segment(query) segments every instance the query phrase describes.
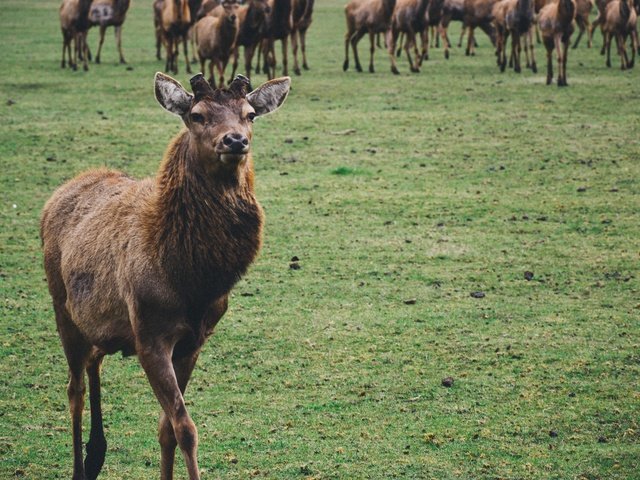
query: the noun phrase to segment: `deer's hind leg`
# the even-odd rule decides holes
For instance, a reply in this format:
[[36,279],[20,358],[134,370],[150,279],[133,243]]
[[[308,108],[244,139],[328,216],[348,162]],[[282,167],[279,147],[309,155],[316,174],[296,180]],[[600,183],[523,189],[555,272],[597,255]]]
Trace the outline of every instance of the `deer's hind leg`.
[[91,352],[92,347],[73,323],[66,308],[60,304],[54,304],[57,326],[69,368],[69,382],[67,388],[67,393],[72,421],[73,455],[73,480],[86,480],[85,470],[83,460],[82,423],[85,395],[85,383],[84,374]]
[[104,435],[101,402],[100,372],[103,359],[103,354],[94,348],[89,360],[86,369],[89,382],[89,393],[91,417],[91,427],[89,440],[86,446],[87,455],[84,464],[87,480],[95,480],[100,472],[104,462],[107,445],[106,440]]

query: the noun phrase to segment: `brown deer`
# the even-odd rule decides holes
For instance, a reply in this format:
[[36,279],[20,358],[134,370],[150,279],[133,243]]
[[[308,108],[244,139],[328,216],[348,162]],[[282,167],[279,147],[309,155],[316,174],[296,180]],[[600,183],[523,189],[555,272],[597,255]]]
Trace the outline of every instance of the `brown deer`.
[[505,25],[507,30],[511,37],[511,42],[512,46],[511,55],[514,70],[517,74],[521,72],[521,64],[520,59],[522,47],[521,40],[524,37],[524,44],[527,68],[531,68],[535,74],[537,70],[534,53],[534,49],[531,32],[534,26],[535,21],[535,17],[533,0],[507,0],[505,15]]
[[244,49],[244,63],[246,76],[250,78],[252,66],[251,67],[254,54],[265,34],[267,16],[270,12],[270,8],[268,4],[267,0],[251,0],[246,4],[241,6],[238,10],[238,33],[236,37],[236,42],[233,51],[233,61],[231,78],[234,78],[238,67],[239,49],[242,45]]
[[[578,35],[571,49],[576,49],[583,35],[586,30],[588,37],[591,30],[590,14],[593,7],[593,0],[576,0],[576,24],[579,30]],[[590,41],[587,47],[591,47]]]
[[[638,48],[637,21],[637,15],[632,0],[613,0],[606,6],[604,22],[602,24],[602,28],[605,38],[605,45],[607,54],[606,61],[607,67],[611,67],[610,53],[611,47],[611,39],[615,37],[622,70],[633,68],[635,60],[635,53]],[[628,58],[625,45],[626,39],[631,35],[631,59]]]
[[122,27],[130,4],[130,0],[93,0],[89,13],[89,20],[92,26],[98,24],[100,37],[99,44],[95,59],[95,62],[99,64],[101,52],[107,27],[114,26],[115,31],[116,43],[119,54],[119,60],[121,64],[126,64],[122,50]]
[[[425,16],[428,5],[431,0],[397,0],[393,13],[391,21],[391,27],[387,33],[387,46],[391,62],[391,71],[395,74],[399,74],[396,63],[396,57],[395,52],[400,32],[405,34],[404,48],[409,62],[411,72],[419,73],[422,61],[426,53],[426,20]],[[416,35],[419,35],[422,41],[422,52],[418,52]],[[415,63],[411,57],[410,50],[414,48]]]
[[302,56],[302,66],[304,70],[309,70],[306,54],[306,33],[312,22],[312,16],[314,4],[314,0],[292,0],[292,13],[291,17],[292,21],[291,39],[291,43],[294,65],[293,71],[297,75],[301,75],[298,59],[298,46],[299,44]]
[[359,59],[357,49],[357,44],[366,33],[369,33],[370,45],[370,55],[369,72],[374,73],[374,65],[373,61],[375,49],[375,36],[379,33],[386,33],[390,26],[396,0],[351,0],[345,7],[345,11],[347,26],[347,32],[345,36],[345,59],[343,65],[343,71],[347,71],[349,66],[349,45],[353,50],[356,71],[363,72]]
[[[448,29],[449,25],[452,20],[463,22],[464,16],[464,0],[443,0],[441,19],[439,27],[440,28],[442,37],[446,39],[445,44],[446,49],[445,52],[445,58],[449,59],[449,54],[448,49],[451,48],[451,43],[448,34]],[[458,43],[458,48],[462,47],[462,43],[466,30],[466,25],[463,23]]]
[[558,72],[558,76],[557,83],[559,87],[568,86],[566,75],[566,69],[567,55],[570,38],[574,30],[573,24],[576,12],[576,5],[574,0],[558,0],[544,6],[540,11],[538,17],[538,23],[543,42],[547,52],[547,77],[546,81],[547,85],[552,84],[553,73],[552,56],[554,48],[557,54]]
[[269,79],[274,78],[276,67],[275,42],[280,39],[282,47],[282,67],[283,75],[288,75],[288,39],[291,33],[292,25],[291,20],[292,0],[268,0],[270,11],[267,16],[265,34],[262,42],[261,49],[263,60],[263,72],[267,74]]
[[234,1],[224,0],[215,16],[210,14],[199,20],[195,26],[195,34],[197,49],[202,71],[204,72],[206,61],[209,60],[209,81],[214,88],[216,84],[214,72],[214,65],[217,70],[219,78],[219,86],[223,87],[225,83],[224,72],[235,45],[238,28],[238,20],[237,13],[239,5]]
[[467,46],[465,51],[465,55],[475,55],[475,39],[474,30],[479,27],[488,35],[491,40],[492,44],[495,44],[495,32],[492,22],[493,18],[492,13],[492,9],[497,0],[464,0],[463,11],[463,24],[468,30]]
[[[597,16],[591,24],[590,29],[588,33],[588,47],[590,48],[592,45],[592,40],[593,34],[595,30],[599,25],[602,31],[602,27],[601,26],[604,21],[606,14],[606,5],[612,0],[595,0],[595,4],[597,11]],[[604,32],[603,32],[603,44],[600,52],[603,56],[605,52]]]
[[[60,22],[63,40],[61,68],[66,68],[66,60],[71,69],[77,70],[77,65],[78,55],[83,61],[83,69],[88,71],[87,57],[88,59],[88,52],[86,38],[89,27],[88,16],[91,0],[63,0],[60,7],[59,12]],[[73,45],[73,54],[72,51],[72,43]]]
[[[119,172],[103,169],[86,172],[59,188],[45,205],[41,225],[45,269],[59,333],[69,367],[68,393],[73,427],[73,480],[95,479],[103,466],[106,449],[100,402],[100,373],[103,356],[120,351],[127,356],[136,353],[162,409],[159,427],[162,480],[172,480],[176,445],[181,448],[190,480],[200,479],[197,458],[198,432],[185,407],[184,393],[203,344],[227,309],[229,292],[256,257],[261,244],[263,213],[254,193],[254,176],[250,145],[253,118],[275,111],[284,101],[290,88],[290,78],[276,79],[249,93],[249,80],[239,76],[227,90],[213,90],[200,73],[191,79],[193,96],[171,77],[156,73],[154,94],[163,108],[181,117],[186,127],[169,145],[156,178],[137,181]],[[91,424],[86,460],[82,458],[82,417],[85,393],[84,371],[88,375]]]
[[[161,61],[161,50],[163,38],[161,24],[163,4],[164,0],[154,0],[153,6],[155,35],[156,41],[156,58]],[[190,24],[188,37],[191,36],[192,52],[195,52],[195,42],[192,35],[189,35],[193,26],[200,17],[196,16],[201,9],[203,2],[202,0],[188,0],[188,4],[190,13]],[[193,62],[197,62],[194,55]],[[217,6],[220,3],[215,0]]]
[[165,71],[178,73],[178,66],[177,62],[180,43],[182,43],[185,57],[186,70],[189,74],[191,70],[188,52],[188,33],[192,23],[192,18],[188,0],[155,0],[153,4],[156,39],[160,38],[165,47],[166,55]]
[[438,40],[441,35],[443,43],[445,60],[449,58],[449,48],[448,41],[445,30],[441,27],[443,12],[444,0],[429,0],[427,9],[425,15],[425,20],[426,28],[424,29],[422,37],[424,41],[424,52],[423,56],[425,61],[429,59],[429,46],[430,42],[428,30],[431,28],[434,33],[435,31],[435,39],[431,39],[434,41],[436,47],[438,47]]

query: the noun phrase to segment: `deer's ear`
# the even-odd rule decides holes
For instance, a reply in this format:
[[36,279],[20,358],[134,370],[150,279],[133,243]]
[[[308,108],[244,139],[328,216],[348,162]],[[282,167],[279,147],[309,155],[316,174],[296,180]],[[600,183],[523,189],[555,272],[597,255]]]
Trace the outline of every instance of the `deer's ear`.
[[155,95],[157,100],[163,108],[170,112],[182,117],[188,112],[191,106],[193,95],[187,92],[178,81],[158,71],[155,76]]
[[278,109],[284,102],[289,92],[291,83],[290,77],[281,77],[267,82],[248,94],[246,98],[247,100],[255,110],[256,115],[264,115],[272,112]]

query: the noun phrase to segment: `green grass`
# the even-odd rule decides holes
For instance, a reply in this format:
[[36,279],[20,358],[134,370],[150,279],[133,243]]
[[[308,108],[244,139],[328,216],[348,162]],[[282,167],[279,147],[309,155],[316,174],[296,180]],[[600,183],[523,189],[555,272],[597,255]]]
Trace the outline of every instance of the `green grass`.
[[[388,479],[640,479],[640,287],[640,171],[639,72],[605,68],[597,34],[593,50],[583,45],[569,53],[567,89],[544,85],[545,73],[500,74],[487,38],[481,35],[477,57],[468,58],[455,46],[448,61],[435,49],[419,75],[409,73],[405,58],[399,60],[400,76],[391,75],[385,52],[376,52],[377,74],[342,72],[344,23],[341,0],[317,2],[307,44],[311,71],[293,79],[292,93],[281,111],[256,123],[254,137],[257,189],[268,218],[262,255],[234,291],[230,309],[202,353],[186,398],[200,433],[199,457],[204,479]],[[66,369],[45,284],[38,234],[39,211],[55,187],[84,169],[104,165],[140,176],[153,175],[168,142],[180,128],[179,120],[163,111],[153,98],[152,78],[163,65],[155,60],[151,2],[134,1],[122,34],[129,69],[119,65],[111,31],[105,43],[102,65],[91,65],[89,73],[60,70],[61,37],[57,18],[58,2],[5,0],[0,26],[3,53],[0,89],[0,478],[70,478],[71,436],[65,389]],[[109,450],[101,479],[158,479],[157,403],[136,360],[113,357],[105,361],[103,401]],[[365,67],[368,60],[366,38],[359,49]],[[288,268],[293,255],[299,257],[300,270]],[[539,69],[544,72],[544,53],[537,47]],[[455,379],[451,389],[440,384],[447,375]],[[98,35],[92,30],[89,43],[95,49]],[[187,475],[180,460],[176,478]],[[180,82],[189,83],[181,62]]]

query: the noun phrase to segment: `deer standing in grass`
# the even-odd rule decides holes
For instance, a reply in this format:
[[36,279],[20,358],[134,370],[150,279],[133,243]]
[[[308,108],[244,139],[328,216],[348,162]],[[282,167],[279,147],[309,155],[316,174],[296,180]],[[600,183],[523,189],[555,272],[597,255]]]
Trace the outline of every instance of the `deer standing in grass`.
[[[395,74],[399,74],[396,63],[396,57],[395,53],[396,47],[400,33],[405,33],[405,38],[404,47],[409,63],[411,72],[418,73],[424,57],[426,54],[426,43],[428,34],[425,15],[430,0],[398,0],[394,9],[391,21],[391,27],[388,31],[386,36],[387,46],[391,63],[391,71]],[[418,53],[417,40],[416,36],[420,37],[422,41],[422,51]],[[411,56],[410,51],[414,49],[415,63]]]
[[375,49],[375,35],[378,33],[386,33],[391,25],[391,20],[396,2],[396,0],[351,0],[345,7],[345,12],[347,24],[347,32],[345,36],[345,59],[343,65],[343,71],[347,71],[349,66],[349,46],[352,46],[356,70],[362,73],[362,69],[359,59],[357,49],[357,44],[365,34],[369,33],[370,43],[370,55],[369,72],[374,74],[374,65],[373,60]]
[[241,45],[244,49],[244,56],[245,74],[250,79],[253,58],[256,51],[259,47],[265,33],[267,16],[270,12],[270,8],[266,0],[250,0],[238,9],[238,32],[233,53],[233,60],[231,77],[234,78],[238,65],[239,52]]
[[[521,64],[520,60],[523,42],[525,52],[527,68],[531,68],[535,74],[537,72],[537,68],[535,60],[532,31],[535,21],[534,5],[533,0],[507,0],[501,3],[504,7],[504,24],[507,34],[511,36],[511,58],[514,70],[517,74],[521,72]],[[500,69],[504,72],[504,61],[506,58],[503,52],[503,62]],[[502,48],[506,49],[506,39]]]
[[153,4],[154,16],[154,21],[156,32],[156,39],[160,39],[165,46],[166,56],[165,71],[178,73],[178,65],[177,63],[180,43],[182,42],[185,59],[186,71],[191,74],[190,60],[188,54],[188,32],[193,23],[188,0],[155,0]]
[[[637,19],[637,15],[632,0],[613,0],[606,5],[604,22],[602,24],[607,55],[606,62],[607,67],[611,67],[610,53],[611,49],[611,40],[615,37],[618,53],[620,56],[622,70],[633,68],[635,60],[635,55],[638,48]],[[628,58],[626,50],[626,39],[631,36],[631,59]]]
[[121,64],[126,64],[122,49],[122,27],[130,4],[130,0],[93,0],[89,13],[89,19],[92,25],[98,25],[100,38],[95,60],[99,65],[101,52],[107,27],[114,26],[116,39],[116,43],[119,54],[119,60]]
[[[193,96],[171,77],[156,73],[154,94],[163,108],[181,117],[185,127],[168,146],[156,178],[136,181],[119,172],[103,169],[86,172],[59,188],[45,205],[41,223],[45,270],[59,334],[69,366],[68,394],[73,426],[73,480],[95,480],[102,468],[106,450],[100,399],[100,371],[104,356],[120,351],[126,356],[136,353],[162,409],[159,427],[162,480],[172,480],[176,445],[181,448],[190,480],[200,480],[197,458],[198,434],[185,406],[184,393],[203,344],[227,309],[229,292],[255,258],[261,245],[263,213],[254,193],[254,174],[250,148],[253,118],[275,111],[284,101],[290,88],[290,78],[275,79],[250,92],[249,80],[240,76],[226,89],[213,90],[200,73],[191,79]],[[82,444],[82,418],[85,395],[85,370],[88,375],[91,427],[84,463]]]
[[234,49],[238,30],[238,18],[237,14],[239,6],[235,1],[224,0],[221,5],[197,22],[194,29],[196,40],[198,56],[201,64],[201,70],[205,72],[205,64],[209,60],[209,81],[214,88],[216,84],[214,66],[217,70],[219,79],[218,86],[223,87],[225,83],[224,74],[227,64]]
[[492,44],[495,44],[495,30],[492,23],[493,19],[492,9],[497,0],[464,0],[463,9],[463,28],[468,28],[467,48],[466,46],[465,55],[475,56],[475,28],[479,27],[490,37]]
[[312,16],[314,4],[314,0],[293,0],[291,16],[292,21],[291,38],[291,43],[294,65],[293,70],[296,75],[301,75],[298,59],[298,46],[300,46],[302,57],[302,65],[304,70],[309,70],[306,54],[306,33],[312,22]]
[[558,72],[558,76],[557,83],[559,87],[568,86],[566,75],[566,71],[567,55],[570,38],[574,30],[573,24],[576,13],[576,5],[574,0],[558,0],[544,6],[540,11],[538,17],[538,23],[543,42],[547,52],[547,85],[551,84],[553,75],[552,55],[555,48],[557,54]]
[[77,65],[78,55],[83,61],[83,69],[88,71],[88,62],[87,64],[88,50],[86,40],[89,27],[88,14],[91,3],[91,0],[63,0],[59,9],[59,13],[63,42],[61,67],[65,69],[67,61],[70,69],[77,70]]

